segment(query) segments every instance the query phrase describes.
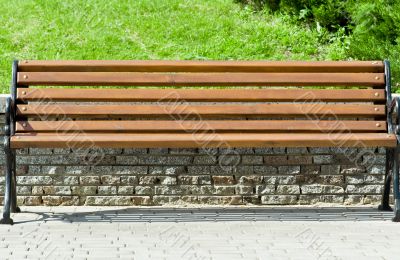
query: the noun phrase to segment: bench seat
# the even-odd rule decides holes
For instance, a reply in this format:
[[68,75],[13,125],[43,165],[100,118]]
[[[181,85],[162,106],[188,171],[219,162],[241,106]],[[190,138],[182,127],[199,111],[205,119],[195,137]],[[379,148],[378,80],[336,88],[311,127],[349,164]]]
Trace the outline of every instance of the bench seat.
[[308,134],[266,133],[193,133],[180,133],[176,134],[162,133],[138,133],[134,134],[130,133],[114,133],[66,134],[43,133],[33,134],[15,134],[11,139],[11,148],[23,148],[27,147],[38,148],[71,148],[69,147],[82,148],[98,147],[105,148],[152,148],[156,147],[173,148],[191,148],[195,147],[210,148],[215,147],[219,148],[240,147],[335,147],[395,147],[397,143],[396,136],[392,134],[378,133],[323,134],[319,133]]

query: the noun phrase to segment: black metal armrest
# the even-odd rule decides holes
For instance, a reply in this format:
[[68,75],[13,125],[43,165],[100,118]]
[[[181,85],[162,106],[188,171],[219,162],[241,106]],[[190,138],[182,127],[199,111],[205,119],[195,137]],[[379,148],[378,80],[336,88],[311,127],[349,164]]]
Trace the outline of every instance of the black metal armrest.
[[388,109],[388,113],[392,113],[394,108],[397,108],[395,107],[399,108],[400,102],[400,97],[393,97],[392,100],[393,101],[389,104]]
[[9,96],[6,100],[5,111],[5,118],[4,133],[6,136],[10,136],[11,132],[11,128],[10,130],[11,124],[12,108],[11,99]]
[[392,101],[388,107],[387,110],[388,116],[388,118],[389,128],[390,126],[394,134],[399,135],[400,135],[400,97],[393,97]]

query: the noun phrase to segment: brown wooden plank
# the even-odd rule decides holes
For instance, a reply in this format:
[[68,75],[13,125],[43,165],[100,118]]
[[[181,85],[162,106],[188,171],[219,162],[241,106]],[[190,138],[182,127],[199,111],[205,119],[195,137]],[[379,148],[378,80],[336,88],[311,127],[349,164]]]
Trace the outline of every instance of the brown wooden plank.
[[44,105],[30,104],[26,105],[22,104],[17,105],[17,116],[36,116],[79,117],[111,117],[134,116],[142,116],[146,117],[155,116],[167,116],[176,119],[185,116],[193,116],[197,117],[210,116],[257,116],[261,115],[276,116],[302,116],[306,115],[327,116],[348,116],[352,117],[361,116],[370,116],[372,117],[385,115],[385,105],[349,104],[293,103],[281,104],[229,105],[191,105],[179,104],[157,105],[58,105]]
[[200,148],[213,147],[315,147],[395,147],[397,143],[395,135],[382,133],[318,134],[314,133],[308,134],[273,134],[251,133],[221,133],[217,134],[213,133],[207,134],[203,133],[197,134],[188,133],[174,134],[169,133],[161,134],[163,133],[117,134],[113,133],[111,134],[82,134],[78,135],[74,134],[65,135],[57,134],[18,134],[11,137],[11,148],[74,148],[76,149],[85,147],[92,148],[100,147],[109,148],[137,148],[158,147],[181,148],[202,147]]
[[281,73],[150,73],[128,72],[20,72],[18,75],[18,83],[22,85],[51,85],[102,86],[380,86],[384,86],[384,73]]
[[200,89],[103,89],[63,89],[51,88],[49,89],[21,88],[17,90],[17,98],[23,101],[36,101],[40,100],[59,101],[133,101],[157,101],[184,100],[193,102],[222,101],[230,102],[245,101],[263,102],[270,101],[322,101],[326,102],[349,101],[385,101],[385,93],[383,89],[325,89],[321,90],[303,89]]
[[24,72],[43,72],[47,71],[60,72],[161,72],[276,72],[280,73],[295,72],[325,72],[330,73],[347,72],[382,73],[384,69],[383,61],[162,61],[158,60],[142,61],[129,60],[119,61],[91,60],[85,60],[43,61],[29,60],[29,61],[19,61],[19,71]]
[[151,120],[129,121],[118,121],[103,120],[99,121],[20,121],[16,122],[16,132],[55,132],[62,133],[83,131],[84,132],[174,132],[223,131],[230,131],[255,132],[259,131],[266,132],[357,132],[382,132],[387,130],[385,121],[352,121],[348,120],[342,121],[333,121],[295,120],[224,120],[179,121]]

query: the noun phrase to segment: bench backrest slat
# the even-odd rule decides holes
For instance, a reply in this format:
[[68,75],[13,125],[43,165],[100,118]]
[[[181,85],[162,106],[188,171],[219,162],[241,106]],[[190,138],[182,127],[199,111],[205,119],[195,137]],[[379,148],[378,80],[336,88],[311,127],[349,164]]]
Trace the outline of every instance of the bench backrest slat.
[[234,105],[230,104],[224,105],[175,105],[119,105],[66,105],[62,104],[58,105],[17,105],[17,116],[45,116],[59,116],[61,115],[75,117],[83,117],[87,116],[100,117],[144,116],[142,117],[162,116],[169,117],[173,116],[198,115],[206,117],[207,116],[259,116],[264,115],[272,117],[303,117],[307,116],[332,117],[336,116],[349,117],[354,117],[361,116],[368,117],[385,116],[385,105],[343,104],[335,104],[331,105],[325,104],[301,104],[289,103],[287,104],[265,104],[243,105]]
[[320,101],[329,102],[346,101],[350,102],[369,101],[374,102],[385,101],[385,91],[382,89],[321,89],[317,90],[313,89],[216,89],[202,89],[201,91],[190,89],[175,89],[171,91],[170,89],[70,89],[66,89],[48,88],[50,89],[20,88],[17,92],[17,97],[22,101],[43,101],[47,100],[72,102],[83,101],[108,101],[112,102],[137,101],[148,102],[146,101],[161,102],[167,102],[173,100],[183,100],[193,102],[205,102],[209,101],[214,102],[267,102],[278,101],[283,102],[294,101],[311,102]]
[[218,132],[262,132],[275,133],[291,131],[292,132],[340,132],[348,131],[355,132],[387,132],[386,121],[365,121],[343,120],[339,121],[325,120],[268,120],[267,124],[264,120],[205,120],[201,122],[193,120],[187,120],[183,122],[167,120],[120,120],[116,121],[104,120],[88,121],[19,121],[16,126],[17,132],[56,132],[60,133],[76,131],[95,132],[192,132],[207,131],[212,129]]
[[65,86],[73,85],[78,86],[84,86],[88,85],[93,86],[376,86],[385,87],[384,73],[226,73],[150,73],[128,72],[20,72],[18,75],[18,83],[22,85],[42,85]]
[[86,60],[72,61],[20,61],[19,66],[19,72],[258,72],[281,73],[310,72],[319,73],[323,72],[330,73],[384,73],[384,65],[382,61],[285,61],[127,61],[112,61]]

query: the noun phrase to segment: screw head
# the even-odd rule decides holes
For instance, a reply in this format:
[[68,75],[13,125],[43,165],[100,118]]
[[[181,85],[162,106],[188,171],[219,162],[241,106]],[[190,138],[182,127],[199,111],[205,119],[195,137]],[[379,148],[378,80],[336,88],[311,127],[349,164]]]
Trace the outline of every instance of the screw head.
[[378,80],[381,78],[377,76],[376,75],[375,79]]
[[25,111],[28,109],[26,107],[22,107],[22,110]]
[[376,108],[373,110],[378,111],[379,111],[379,108]]
[[26,93],[26,91],[22,91],[22,94],[25,95]]
[[379,93],[377,92],[374,94],[377,98],[379,95]]
[[23,78],[26,79],[29,77],[26,75],[24,75]]
[[25,127],[28,125],[25,123],[22,124],[24,128]]
[[382,125],[380,123],[376,123],[376,127],[380,127]]

